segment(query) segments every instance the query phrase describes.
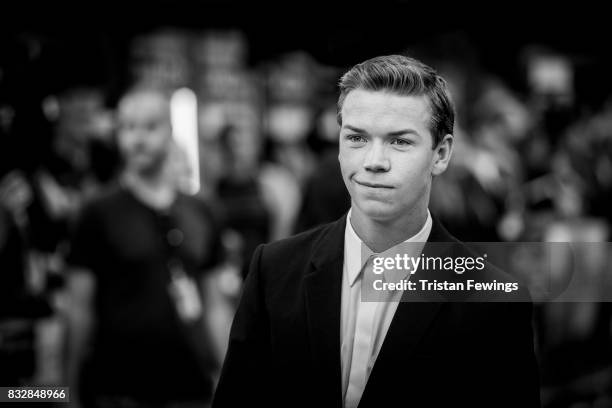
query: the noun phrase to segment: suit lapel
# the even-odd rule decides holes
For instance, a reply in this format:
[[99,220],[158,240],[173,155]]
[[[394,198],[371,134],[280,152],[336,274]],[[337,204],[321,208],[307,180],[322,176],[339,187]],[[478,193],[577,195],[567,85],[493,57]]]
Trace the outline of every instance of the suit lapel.
[[[416,296],[411,292],[404,292],[403,300],[398,306],[382,345],[381,349],[374,365],[361,399],[360,406],[376,406],[376,400],[370,400],[381,392],[387,392],[384,387],[389,383],[388,377],[396,375],[404,360],[408,360],[428,328],[443,306],[444,300],[436,295],[420,294],[418,298],[407,299],[408,296]],[[441,256],[449,251],[456,239],[450,235],[438,221],[434,218],[428,241],[423,250],[424,256]],[[440,244],[448,241],[448,245]],[[434,241],[436,245],[430,245]]]
[[342,407],[341,384],[340,329],[341,313],[341,290],[344,247],[344,235],[346,219],[346,215],[333,224],[315,245],[312,260],[312,269],[305,277],[306,309],[309,335],[313,361],[317,367],[321,385],[325,391],[320,389],[321,395],[334,395],[333,406]]

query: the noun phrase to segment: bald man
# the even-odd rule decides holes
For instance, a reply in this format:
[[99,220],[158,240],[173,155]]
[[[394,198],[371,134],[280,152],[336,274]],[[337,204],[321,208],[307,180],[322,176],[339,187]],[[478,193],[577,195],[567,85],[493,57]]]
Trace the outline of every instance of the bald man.
[[209,270],[220,254],[219,231],[207,206],[199,200],[180,192],[175,161],[179,156],[174,151],[168,98],[156,91],[138,90],[124,95],[118,106],[118,142],[125,164],[120,183],[93,200],[84,207],[75,229],[69,261],[72,267],[68,286],[71,297],[68,376],[81,398],[82,405],[97,407],[185,406],[205,406],[211,398],[213,373],[221,355],[217,344],[210,336],[210,317],[217,313],[217,294],[211,289]]

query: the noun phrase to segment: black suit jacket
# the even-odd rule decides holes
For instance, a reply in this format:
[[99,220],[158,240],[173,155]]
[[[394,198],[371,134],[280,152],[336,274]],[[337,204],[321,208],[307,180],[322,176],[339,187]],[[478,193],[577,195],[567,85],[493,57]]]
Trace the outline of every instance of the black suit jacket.
[[[231,332],[228,351],[212,407],[342,407],[340,343],[341,287],[346,215],[337,221],[283,240],[260,246],[255,251]],[[538,370],[534,353],[531,320],[531,304],[525,291],[510,296],[522,296],[525,302],[468,302],[434,299],[424,302],[403,302],[399,304],[361,399],[360,407],[539,407]],[[434,219],[428,242],[444,242],[442,252],[456,255],[469,250],[454,238]],[[492,267],[487,267],[488,274],[499,281],[509,281],[510,277]],[[424,253],[431,252],[431,244],[426,244]]]

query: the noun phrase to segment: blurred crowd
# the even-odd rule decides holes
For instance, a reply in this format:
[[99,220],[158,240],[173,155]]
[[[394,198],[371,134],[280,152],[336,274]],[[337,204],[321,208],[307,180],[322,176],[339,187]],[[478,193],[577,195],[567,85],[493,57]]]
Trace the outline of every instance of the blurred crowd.
[[[128,48],[125,89],[156,90],[148,96],[168,95],[185,86],[197,95],[197,170],[182,146],[174,145],[165,160],[170,169],[173,190],[203,204],[210,226],[206,270],[209,287],[196,289],[198,298],[214,297],[218,302],[216,319],[209,328],[222,346],[205,349],[221,361],[231,318],[254,247],[340,218],[350,207],[337,160],[336,82],[344,67],[326,66],[304,51],[294,50],[256,64],[249,60],[249,39],[236,29],[201,32],[162,30],[135,37]],[[575,89],[572,59],[551,49],[527,47],[521,59],[526,86],[518,89],[474,60],[407,44],[403,50],[425,60],[448,79],[457,109],[454,156],[449,170],[434,182],[430,210],[461,240],[470,242],[515,241],[605,242],[610,240],[612,177],[612,103],[586,107]],[[82,247],[83,212],[115,189],[125,188],[130,159],[117,139],[121,129],[120,95],[109,95],[103,84],[73,83],[51,93],[37,89],[33,79],[30,89],[14,89],[10,81],[15,70],[28,69],[43,44],[34,37],[24,37],[15,42],[25,54],[20,64],[4,60],[0,70],[0,385],[69,383],[75,300],[71,275],[74,247]],[[546,407],[612,407],[612,307],[607,303],[536,304],[535,323],[542,381],[543,401]],[[136,283],[119,288],[127,298],[149,286]],[[193,194],[182,180],[195,177],[200,188]],[[214,384],[217,368],[213,363],[206,367]],[[602,274],[610,254],[600,256]],[[134,242],[146,239],[131,230]],[[190,292],[184,279],[175,285]],[[168,265],[170,280],[177,278]]]

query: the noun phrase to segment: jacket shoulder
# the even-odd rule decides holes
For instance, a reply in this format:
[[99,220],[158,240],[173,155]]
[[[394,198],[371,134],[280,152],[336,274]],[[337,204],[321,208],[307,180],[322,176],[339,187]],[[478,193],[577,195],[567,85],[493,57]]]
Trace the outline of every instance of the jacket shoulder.
[[261,245],[263,254],[264,262],[278,262],[287,259],[304,258],[312,254],[317,244],[335,225],[336,222],[321,225],[289,237]]

